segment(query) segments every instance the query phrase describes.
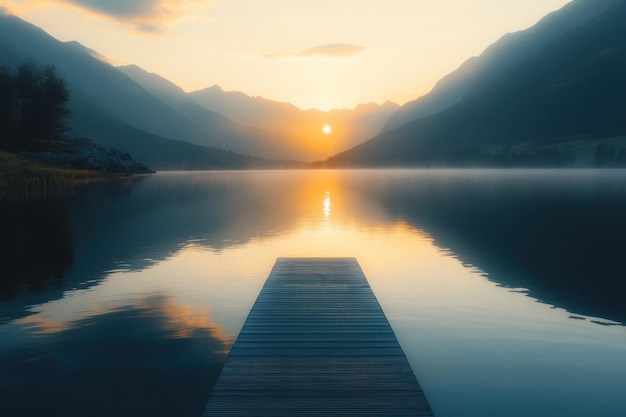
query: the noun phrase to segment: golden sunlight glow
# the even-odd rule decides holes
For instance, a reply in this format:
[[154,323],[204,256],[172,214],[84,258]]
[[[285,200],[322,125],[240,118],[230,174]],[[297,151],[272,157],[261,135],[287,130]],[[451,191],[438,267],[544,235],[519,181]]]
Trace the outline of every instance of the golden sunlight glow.
[[323,133],[327,135],[331,133],[332,129],[330,125],[326,124],[327,125],[324,125],[322,129]]
[[324,218],[327,219],[328,219],[330,215],[331,203],[330,192],[326,191],[326,196],[324,200]]

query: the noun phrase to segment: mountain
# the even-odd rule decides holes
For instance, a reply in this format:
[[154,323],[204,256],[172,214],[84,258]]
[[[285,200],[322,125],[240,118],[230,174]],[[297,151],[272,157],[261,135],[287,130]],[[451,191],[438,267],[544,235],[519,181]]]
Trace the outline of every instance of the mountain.
[[187,101],[186,92],[180,87],[165,78],[153,73],[149,72],[134,64],[133,65],[119,66],[116,68],[152,94],[157,98],[171,107],[175,108],[182,103]]
[[[460,81],[466,73],[453,73],[439,84],[449,86],[452,80],[463,87],[454,104],[449,103],[433,112],[396,127],[387,126],[386,130],[373,139],[327,160],[325,166],[454,165],[458,164],[535,165],[559,165],[626,164],[626,77],[626,2],[611,0],[576,0],[557,12],[553,13],[528,30],[504,38],[485,51],[481,56],[466,63],[465,67],[479,68],[473,77],[466,77],[465,84]],[[494,55],[512,57],[507,65],[500,63],[488,67]],[[586,21],[581,17],[584,10],[588,12]]]
[[[0,13],[0,61],[14,67],[30,59],[42,65],[53,64],[65,80],[72,96],[71,105],[73,116],[70,121],[70,135],[89,137],[103,144],[107,142],[119,142],[119,148],[132,154],[141,161],[141,156],[130,150],[140,148],[162,161],[162,165],[146,160],[142,161],[160,170],[164,166],[197,166],[212,167],[212,159],[220,160],[233,153],[212,148],[270,157],[274,155],[264,154],[263,142],[273,140],[270,134],[233,122],[225,117],[198,106],[201,116],[193,118],[169,106],[116,68],[104,61],[100,55],[76,42],[60,42],[42,30],[12,15]],[[145,146],[151,146],[148,137],[160,143],[153,148],[172,151],[158,156]],[[196,155],[188,162],[175,158],[174,155]],[[213,154],[206,164],[201,163],[197,155],[208,155]],[[241,161],[247,159],[239,154],[233,164],[238,166]],[[104,137],[103,131],[121,135],[118,137]],[[190,147],[191,143],[205,148]]]
[[[376,134],[399,107],[393,103],[361,105],[351,110],[335,110],[328,112],[313,110],[304,111],[294,106],[236,92],[224,92],[218,87],[187,94],[183,89],[164,78],[133,65],[116,68],[97,52],[75,41],[61,42],[37,27],[7,13],[0,13],[0,61],[15,67],[30,59],[41,65],[53,64],[67,84],[72,98],[71,105],[73,116],[69,123],[69,135],[92,138],[102,144],[113,145],[142,159],[141,155],[150,156],[153,161],[142,161],[158,169],[165,167],[196,166],[200,162],[195,155],[188,164],[179,158],[172,159],[174,155],[189,154],[189,144],[224,150],[279,161],[295,160],[308,161],[324,158],[363,142]],[[164,146],[154,146],[154,149],[171,149],[172,145],[184,147],[188,150],[158,156],[148,147],[150,137]],[[323,134],[323,125],[332,125],[332,134]]]
[[[197,123],[205,117],[203,112],[214,112],[238,123],[261,132],[269,133],[269,137],[262,142],[265,151],[270,155],[288,159],[309,160],[324,158],[361,143],[377,134],[399,106],[391,101],[380,105],[372,103],[360,105],[353,109],[322,111],[314,109],[304,110],[288,103],[277,102],[260,97],[252,97],[237,91],[224,91],[217,85],[201,90],[188,93],[165,78],[134,65],[118,67],[118,69],[172,108],[176,109]],[[321,128],[328,123],[332,128],[332,135],[324,135]]]
[[100,144],[122,150],[131,154],[134,158],[147,164],[152,168],[159,170],[227,169],[264,168],[297,167],[297,164],[270,160],[238,154],[228,150],[206,147],[182,141],[164,138],[133,127],[121,120],[104,108],[93,102],[91,98],[79,92],[75,92],[70,98],[70,105],[72,109],[72,135],[79,137],[87,137]]
[[417,119],[437,113],[458,103],[466,96],[490,83],[492,79],[504,76],[518,65],[569,31],[604,13],[610,8],[623,2],[623,0],[578,0],[568,4],[558,11],[549,14],[532,27],[526,30],[508,34],[489,47],[478,57],[473,57],[464,62],[458,69],[442,78],[428,94],[406,104],[388,120],[383,130],[387,131]]
[[[227,92],[216,85],[209,88],[189,93],[195,102],[211,110],[244,124],[256,127],[272,133],[286,142],[300,144],[303,151],[317,159],[331,155],[359,144],[376,135],[399,107],[396,103],[388,101],[380,105],[375,103],[361,104],[352,109],[335,109],[324,111],[315,109],[303,110],[291,104],[273,101],[259,97],[251,97],[241,92],[233,91]],[[324,135],[321,128],[325,125],[331,126],[333,132],[330,137]]]

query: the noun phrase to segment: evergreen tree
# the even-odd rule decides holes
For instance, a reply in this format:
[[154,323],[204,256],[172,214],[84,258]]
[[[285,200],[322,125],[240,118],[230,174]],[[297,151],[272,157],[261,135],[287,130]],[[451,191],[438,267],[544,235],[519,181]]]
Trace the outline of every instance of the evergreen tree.
[[32,148],[43,142],[53,140],[61,137],[66,129],[66,120],[71,113],[67,105],[69,93],[63,79],[59,77],[54,66],[41,67],[31,62],[21,64],[14,76],[6,66],[0,66],[0,133],[2,137],[0,145],[5,148]]
[[16,93],[15,80],[11,71],[7,66],[0,64],[0,148],[11,148],[15,146],[16,126],[16,117],[17,97]]

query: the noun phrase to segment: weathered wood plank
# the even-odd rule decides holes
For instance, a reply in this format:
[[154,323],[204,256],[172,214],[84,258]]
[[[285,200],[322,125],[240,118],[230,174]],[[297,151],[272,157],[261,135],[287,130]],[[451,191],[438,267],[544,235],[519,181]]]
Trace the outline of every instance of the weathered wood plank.
[[385,316],[356,260],[352,258],[279,258],[255,303],[230,353],[205,410],[205,417],[250,416],[396,416],[433,416],[432,411]]

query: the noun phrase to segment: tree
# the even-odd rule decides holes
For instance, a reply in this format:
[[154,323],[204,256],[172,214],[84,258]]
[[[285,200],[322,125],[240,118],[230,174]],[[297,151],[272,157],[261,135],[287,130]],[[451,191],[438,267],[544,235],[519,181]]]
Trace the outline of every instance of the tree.
[[29,61],[18,68],[16,76],[16,83],[19,106],[18,111],[20,139],[27,145],[35,141],[55,139],[61,137],[66,129],[65,119],[71,114],[67,104],[69,94],[64,81],[58,76],[54,66],[40,67]]
[[32,148],[42,142],[60,138],[67,129],[65,120],[71,115],[67,103],[69,99],[69,93],[64,81],[58,74],[54,66],[41,67],[31,62],[21,64],[14,75],[5,65],[0,65],[0,133],[2,137],[1,145],[5,148]]
[[63,135],[67,130],[66,119],[70,118],[71,112],[68,106],[69,92],[63,79],[58,76],[56,69],[53,65],[49,65],[42,70],[44,76],[42,89],[43,99],[42,125],[49,136],[53,138],[57,138]]
[[15,80],[9,67],[0,63],[0,147],[5,148],[11,148],[15,139],[16,131],[16,108],[17,98]]

